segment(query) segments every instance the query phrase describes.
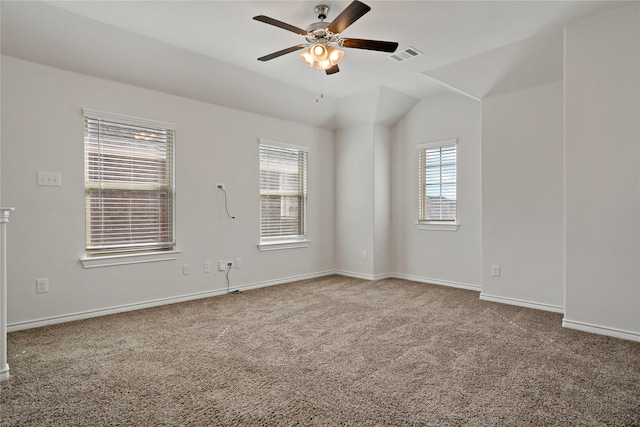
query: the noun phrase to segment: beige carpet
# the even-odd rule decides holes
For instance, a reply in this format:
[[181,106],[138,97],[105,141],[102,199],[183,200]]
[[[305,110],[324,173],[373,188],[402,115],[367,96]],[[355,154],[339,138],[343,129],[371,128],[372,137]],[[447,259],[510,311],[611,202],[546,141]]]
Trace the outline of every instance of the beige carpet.
[[308,426],[533,425],[640,425],[640,343],[563,329],[558,314],[480,301],[476,292],[393,279],[372,282],[333,276],[190,302],[18,332],[9,334],[9,361],[12,378],[1,384],[1,424],[9,426]]

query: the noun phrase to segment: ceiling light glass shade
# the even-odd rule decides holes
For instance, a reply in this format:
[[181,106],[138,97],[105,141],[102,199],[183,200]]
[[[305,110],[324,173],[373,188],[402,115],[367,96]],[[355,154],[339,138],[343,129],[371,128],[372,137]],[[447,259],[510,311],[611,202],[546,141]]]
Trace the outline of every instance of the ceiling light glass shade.
[[305,50],[300,56],[300,57],[309,67],[313,67],[314,63],[314,60],[309,50]]
[[341,50],[333,46],[331,46],[327,48],[328,54],[328,58],[330,61],[332,66],[338,64],[342,59],[344,55],[344,51]]
[[317,43],[310,48],[310,53],[314,60],[318,62],[325,60],[328,56],[328,52],[327,48],[324,44],[318,43]]
[[307,65],[312,68],[315,64],[317,69],[322,70],[326,70],[339,63],[342,59],[345,52],[333,46],[328,47],[321,43],[319,43],[312,46],[301,54],[300,55],[301,60]]
[[332,66],[332,64],[331,62],[328,58],[326,59],[317,63],[316,68],[320,70],[326,70]]

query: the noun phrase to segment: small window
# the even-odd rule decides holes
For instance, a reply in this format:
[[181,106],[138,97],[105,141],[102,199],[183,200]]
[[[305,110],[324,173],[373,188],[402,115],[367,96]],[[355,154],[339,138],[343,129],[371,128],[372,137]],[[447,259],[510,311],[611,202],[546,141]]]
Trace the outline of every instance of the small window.
[[456,174],[456,140],[449,140],[418,145],[419,200],[418,224],[455,224],[457,220],[457,200],[456,193],[457,189]]
[[307,148],[293,146],[261,140],[260,147],[260,239],[261,243],[302,240],[306,240],[307,230],[306,218],[307,202]]
[[86,255],[109,255],[174,249],[175,244],[174,208],[175,204],[174,165],[175,125],[84,109],[85,172]]

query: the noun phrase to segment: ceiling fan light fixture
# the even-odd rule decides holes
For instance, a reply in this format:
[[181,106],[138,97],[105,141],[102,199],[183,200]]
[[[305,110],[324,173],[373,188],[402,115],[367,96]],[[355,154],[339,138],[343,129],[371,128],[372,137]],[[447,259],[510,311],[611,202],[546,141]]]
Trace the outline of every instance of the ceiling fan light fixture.
[[315,61],[314,60],[311,54],[310,50],[305,50],[300,56],[304,63],[310,67],[313,67]]
[[344,51],[341,50],[333,46],[329,46],[327,50],[328,50],[328,58],[331,62],[331,65],[337,65],[342,59],[344,55]]
[[333,65],[329,59],[328,58],[326,59],[318,62],[316,66],[317,69],[320,70],[326,70],[333,66]]
[[300,57],[303,62],[312,69],[315,65],[317,69],[326,71],[327,76],[340,71],[338,64],[342,59],[345,53],[337,47],[351,48],[394,53],[398,46],[398,42],[350,38],[343,38],[339,35],[355,22],[371,10],[369,6],[358,0],[352,0],[350,4],[339,13],[337,17],[329,23],[325,21],[330,8],[328,5],[317,5],[315,9],[316,15],[320,21],[313,23],[304,29],[264,15],[256,15],[253,19],[297,34],[304,37],[305,43],[292,46],[258,58],[259,61],[268,61],[286,54],[304,49]]
[[315,61],[319,62],[325,60],[328,56],[328,52],[327,48],[324,44],[320,43],[316,43],[309,50],[311,55]]

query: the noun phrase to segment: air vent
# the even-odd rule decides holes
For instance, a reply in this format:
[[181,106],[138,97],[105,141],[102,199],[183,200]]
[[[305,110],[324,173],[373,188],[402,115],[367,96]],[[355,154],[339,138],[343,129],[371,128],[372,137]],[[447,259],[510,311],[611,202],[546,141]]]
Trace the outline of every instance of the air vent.
[[422,55],[422,52],[413,47],[409,46],[401,51],[398,51],[390,55],[389,54],[389,58],[398,62],[402,62],[409,59]]

